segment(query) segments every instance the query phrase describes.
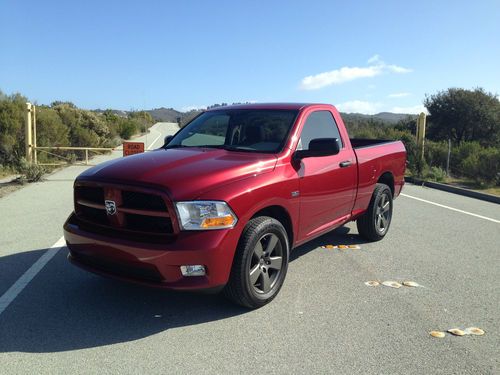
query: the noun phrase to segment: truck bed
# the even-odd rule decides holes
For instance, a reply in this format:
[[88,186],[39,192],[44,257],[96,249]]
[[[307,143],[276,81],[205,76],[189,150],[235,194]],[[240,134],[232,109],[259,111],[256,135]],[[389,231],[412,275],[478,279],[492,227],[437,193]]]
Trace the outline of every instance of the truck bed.
[[397,142],[393,140],[372,139],[358,138],[350,138],[350,141],[353,148],[356,149],[378,145],[380,145],[386,143]]
[[362,139],[352,138],[350,142],[356,156],[358,167],[358,190],[356,200],[353,211],[354,214],[365,210],[368,206],[378,177],[388,173],[392,175],[394,187],[393,196],[398,196],[404,183],[404,179],[406,151],[402,141],[371,139]]

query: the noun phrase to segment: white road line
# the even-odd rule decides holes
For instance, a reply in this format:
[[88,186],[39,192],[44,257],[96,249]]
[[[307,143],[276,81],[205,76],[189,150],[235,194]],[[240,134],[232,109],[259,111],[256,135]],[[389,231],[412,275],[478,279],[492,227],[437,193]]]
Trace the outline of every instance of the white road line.
[[147,147],[147,150],[150,150],[151,148],[162,135],[162,134],[163,133],[159,132],[160,133],[156,139],[148,146],[150,147]]
[[31,281],[43,268],[56,254],[58,250],[65,246],[65,241],[63,236],[58,241],[41,256],[19,279],[0,297],[0,316],[3,312],[14,300]]
[[486,220],[496,223],[500,223],[500,220],[498,220],[480,215],[465,211],[448,206],[437,203],[420,198],[401,193],[400,195],[406,197],[420,201],[440,207],[472,216]]

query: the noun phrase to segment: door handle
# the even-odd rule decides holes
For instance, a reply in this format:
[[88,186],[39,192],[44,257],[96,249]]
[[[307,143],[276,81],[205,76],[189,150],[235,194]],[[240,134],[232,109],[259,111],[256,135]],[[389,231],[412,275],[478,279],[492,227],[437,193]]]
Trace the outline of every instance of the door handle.
[[345,168],[350,166],[353,163],[350,161],[342,161],[344,162],[340,162],[339,165],[341,168]]

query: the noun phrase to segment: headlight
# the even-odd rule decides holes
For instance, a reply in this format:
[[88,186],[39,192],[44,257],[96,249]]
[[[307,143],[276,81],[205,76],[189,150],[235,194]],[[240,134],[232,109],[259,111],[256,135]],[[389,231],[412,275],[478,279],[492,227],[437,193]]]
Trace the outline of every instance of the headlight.
[[237,222],[237,218],[225,201],[191,201],[187,202],[175,202],[180,224],[182,230],[202,230],[233,228]]

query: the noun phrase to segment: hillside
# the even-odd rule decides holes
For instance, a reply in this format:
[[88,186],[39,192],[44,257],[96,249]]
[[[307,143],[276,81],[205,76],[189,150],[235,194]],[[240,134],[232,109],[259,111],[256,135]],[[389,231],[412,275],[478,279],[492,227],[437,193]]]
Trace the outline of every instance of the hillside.
[[[394,125],[403,120],[407,120],[409,118],[416,118],[416,115],[396,113],[386,112],[382,112],[372,115],[357,113],[341,113],[342,117],[347,121],[365,121],[374,120],[382,122],[388,125]],[[195,110],[184,112],[179,111],[172,108],[162,107],[148,110],[144,110],[144,112],[149,113],[156,122],[177,122],[178,118],[180,118],[182,123],[184,124],[201,112],[201,110]],[[127,117],[129,111],[115,110],[111,110],[112,113],[122,117]],[[102,113],[105,111],[98,108],[95,112]]]
[[162,107],[161,108],[157,108],[149,110],[144,111],[148,113],[153,117],[153,119],[159,122],[177,122],[177,118],[180,117],[184,117],[185,113],[176,110],[172,108],[168,108]]
[[417,117],[417,115],[396,113],[386,112],[381,112],[381,113],[370,115],[358,113],[341,113],[342,117],[346,120],[375,120],[383,122],[389,125],[393,125],[403,120],[407,120],[409,118],[413,119]]

